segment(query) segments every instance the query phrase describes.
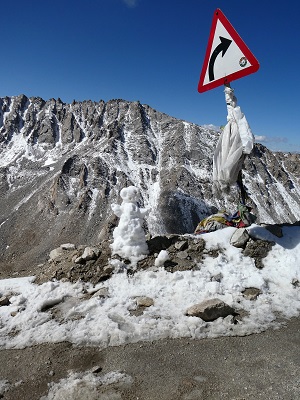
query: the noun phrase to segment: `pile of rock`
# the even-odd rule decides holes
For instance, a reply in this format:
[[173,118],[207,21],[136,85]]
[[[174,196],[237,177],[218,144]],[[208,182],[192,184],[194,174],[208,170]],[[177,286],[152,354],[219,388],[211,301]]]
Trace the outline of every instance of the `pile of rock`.
[[64,244],[50,252],[48,262],[41,266],[41,272],[36,278],[35,283],[40,284],[50,280],[61,280],[73,282],[81,281],[95,284],[109,278],[113,272],[114,268],[108,262],[111,255],[109,246],[107,241],[103,241],[102,245],[88,246],[81,245],[77,246],[70,243]]
[[[155,236],[147,240],[149,255],[132,266],[130,260],[124,259],[117,255],[112,255],[109,240],[104,240],[99,244],[92,246],[76,246],[70,243],[64,244],[50,252],[48,263],[42,266],[42,272],[36,279],[36,283],[41,283],[50,280],[67,280],[73,282],[80,280],[94,284],[109,279],[115,269],[116,261],[118,261],[118,265],[124,268],[129,274],[133,274],[137,271],[151,269],[158,265],[157,260],[161,252],[165,252],[165,256],[159,264],[169,272],[192,270],[197,270],[204,257],[217,257],[223,250],[218,248],[212,250],[205,247],[205,241],[202,236],[186,235],[170,235],[166,236]],[[231,241],[232,245],[243,249],[243,255],[254,258],[256,267],[263,268],[263,260],[267,255],[275,243],[249,236],[252,234],[245,229],[237,229],[233,235]]]
[[[159,266],[171,273],[178,271],[198,270],[204,258],[209,257],[216,257],[224,250],[220,248],[208,249],[202,235],[167,235],[147,238],[147,245],[150,253],[134,265],[129,260],[112,254],[111,247],[111,240],[105,239],[99,244],[92,246],[76,246],[70,243],[63,244],[50,252],[47,264],[42,266],[42,272],[36,279],[35,283],[41,283],[51,280],[63,280],[73,282],[82,281],[91,283],[95,285],[110,278],[116,271],[116,266],[125,270],[129,275],[141,270],[155,269]],[[254,258],[256,267],[263,268],[263,260],[271,249],[274,242],[258,239],[246,229],[236,229],[231,239],[231,245],[242,249],[244,255]],[[241,318],[241,312],[237,313],[233,308],[219,299],[213,298],[192,306],[186,310],[186,315],[199,317],[205,321],[212,321],[220,317],[224,318],[231,315],[233,324]],[[136,299],[136,306],[130,312],[135,315],[139,315],[148,307],[154,304],[154,299],[142,296]],[[250,300],[254,301],[261,293],[259,289],[253,287],[245,289],[242,295]],[[103,287],[100,292],[96,290],[94,296],[106,297],[108,294]],[[222,275],[211,278],[218,281],[222,281]],[[278,237],[282,233],[277,232]]]

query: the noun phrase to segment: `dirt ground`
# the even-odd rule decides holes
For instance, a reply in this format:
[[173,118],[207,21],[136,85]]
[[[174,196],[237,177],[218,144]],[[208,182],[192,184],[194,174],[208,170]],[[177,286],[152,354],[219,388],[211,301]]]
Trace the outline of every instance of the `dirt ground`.
[[[37,400],[48,393],[48,382],[56,382],[67,377],[69,371],[87,371],[93,369],[95,375],[105,374],[111,371],[121,371],[132,377],[132,383],[122,388],[113,386],[100,388],[97,397],[89,396],[82,400],[94,399],[107,400],[129,399],[150,400],[202,400],[241,400],[245,399],[282,400],[298,400],[300,396],[300,319],[293,319],[283,328],[244,337],[225,337],[213,339],[192,340],[188,339],[164,340],[153,342],[143,342],[100,350],[95,347],[75,347],[69,343],[45,344],[19,350],[0,350],[0,381],[8,380],[8,390],[3,393],[2,398],[6,400]],[[63,400],[75,397],[54,397]]]

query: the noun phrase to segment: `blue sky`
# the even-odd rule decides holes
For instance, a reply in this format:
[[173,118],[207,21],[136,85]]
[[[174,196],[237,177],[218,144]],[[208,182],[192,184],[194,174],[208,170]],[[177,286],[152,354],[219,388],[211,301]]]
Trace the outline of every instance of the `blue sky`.
[[260,69],[256,73],[232,82],[238,102],[246,116],[254,134],[266,138],[263,142],[271,150],[300,151],[299,105],[300,81],[299,75],[300,53],[300,3],[288,1],[273,5],[268,1],[212,0],[15,0],[1,4],[1,31],[2,61],[0,65],[0,97],[22,94],[41,97],[46,100],[59,97],[66,103],[91,99],[95,101],[119,98],[132,101],[137,100],[171,116],[201,125],[210,124],[219,126],[225,124],[227,114],[222,86],[201,94],[197,90],[214,11],[220,8],[259,61]]

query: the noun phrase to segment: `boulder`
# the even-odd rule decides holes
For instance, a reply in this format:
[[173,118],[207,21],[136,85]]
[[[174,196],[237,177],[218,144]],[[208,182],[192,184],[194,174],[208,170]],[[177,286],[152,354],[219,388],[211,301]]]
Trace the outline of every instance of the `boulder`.
[[207,300],[189,307],[184,315],[198,317],[207,322],[215,320],[220,317],[224,318],[230,315],[235,315],[235,310],[227,304],[217,298]]
[[230,240],[230,244],[238,248],[244,248],[249,239],[249,235],[246,229],[244,228],[239,228],[241,229],[236,229],[232,236]]
[[1,297],[0,298],[0,306],[8,306],[10,303],[9,299],[7,298],[9,297],[3,296]]

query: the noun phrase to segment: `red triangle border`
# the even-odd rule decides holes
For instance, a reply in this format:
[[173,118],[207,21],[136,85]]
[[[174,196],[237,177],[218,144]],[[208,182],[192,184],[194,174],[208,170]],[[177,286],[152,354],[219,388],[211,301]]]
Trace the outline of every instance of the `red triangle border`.
[[[211,28],[206,52],[198,86],[198,92],[202,93],[209,90],[243,77],[252,73],[256,72],[259,68],[259,64],[257,60],[253,54],[237,32],[223,13],[219,8],[214,13],[214,15]],[[231,36],[246,58],[247,58],[251,65],[244,69],[233,73],[216,80],[204,85],[204,80],[208,66],[209,61],[217,23],[218,19],[220,21]]]

